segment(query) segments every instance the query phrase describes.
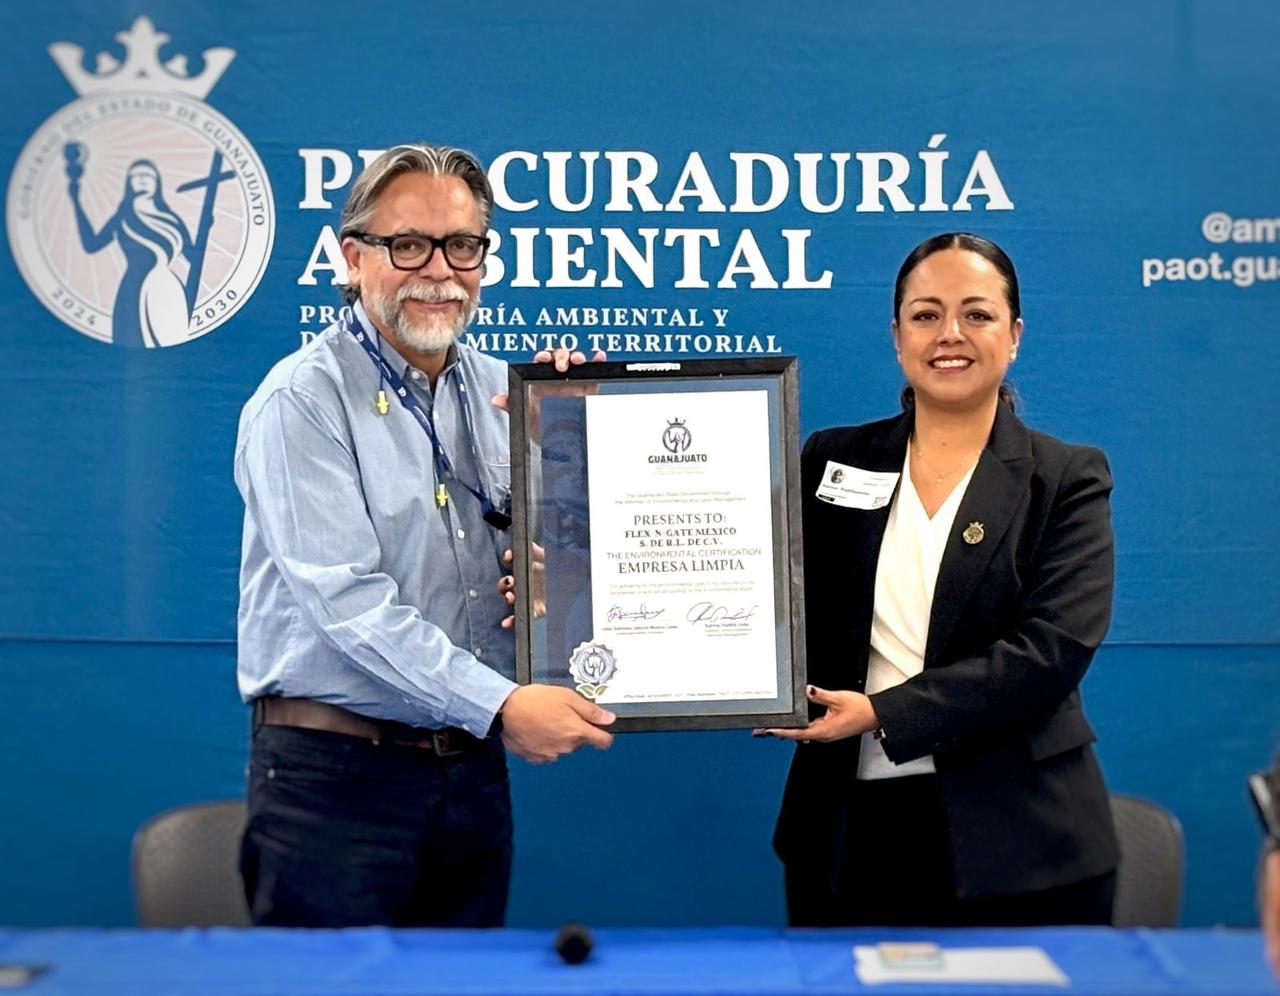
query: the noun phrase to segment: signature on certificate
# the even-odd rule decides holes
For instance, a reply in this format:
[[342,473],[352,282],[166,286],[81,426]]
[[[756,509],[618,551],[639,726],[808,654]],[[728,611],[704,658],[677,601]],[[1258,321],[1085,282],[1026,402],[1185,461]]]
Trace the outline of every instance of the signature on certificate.
[[710,601],[701,601],[692,605],[689,609],[686,616],[687,620],[692,623],[725,622],[748,622],[753,619],[759,607],[755,605],[748,607],[729,607],[716,604]]
[[638,620],[651,620],[661,615],[666,609],[648,610],[643,603],[638,608],[628,609],[618,605],[611,606],[607,612],[607,621]]

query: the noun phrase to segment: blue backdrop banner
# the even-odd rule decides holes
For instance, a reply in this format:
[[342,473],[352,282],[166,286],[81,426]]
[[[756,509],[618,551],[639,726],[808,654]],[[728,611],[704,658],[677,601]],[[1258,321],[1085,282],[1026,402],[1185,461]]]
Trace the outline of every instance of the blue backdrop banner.
[[[1268,0],[1222,6],[1188,0],[1066,5],[818,4],[632,2],[450,5],[58,1],[5,26],[0,144],[8,163],[0,368],[0,549],[0,674],[13,706],[0,734],[7,816],[0,826],[0,922],[127,922],[126,841],[136,823],[165,805],[241,792],[245,718],[233,685],[240,505],[230,474],[237,412],[269,367],[335,319],[345,270],[335,234],[338,212],[359,169],[390,143],[420,140],[466,146],[485,162],[495,193],[492,247],[470,343],[512,361],[560,344],[628,357],[800,356],[802,431],[892,414],[901,382],[889,335],[893,275],[908,249],[934,232],[969,229],[1002,243],[1020,269],[1026,332],[1012,377],[1031,426],[1106,450],[1114,470],[1118,573],[1115,623],[1085,687],[1111,786],[1158,799],[1181,816],[1190,843],[1186,923],[1251,922],[1255,833],[1241,793],[1244,773],[1266,763],[1280,729],[1280,522],[1274,514],[1280,357],[1264,340],[1280,306],[1280,93],[1274,84],[1280,8]],[[787,751],[737,734],[630,737],[608,755],[515,772],[519,839],[512,923],[544,925],[575,915],[611,923],[782,922],[780,870],[767,848]]]

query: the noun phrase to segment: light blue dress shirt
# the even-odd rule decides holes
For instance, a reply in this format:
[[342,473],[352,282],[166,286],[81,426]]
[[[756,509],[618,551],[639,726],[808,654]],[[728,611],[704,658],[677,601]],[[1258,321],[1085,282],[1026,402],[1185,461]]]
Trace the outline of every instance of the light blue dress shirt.
[[[245,503],[238,623],[238,685],[243,699],[275,695],[321,700],[368,716],[425,727],[458,726],[482,737],[514,685],[514,635],[499,624],[510,611],[496,587],[510,536],[485,523],[476,497],[453,481],[444,481],[451,497],[443,509],[435,503],[436,472],[430,443],[420,424],[386,386],[390,411],[381,416],[374,405],[379,387],[378,371],[362,347],[340,323],[274,367],[241,412],[235,456],[235,480]],[[483,489],[499,506],[510,481],[507,414],[491,407],[490,397],[506,393],[506,364],[458,343],[432,392],[426,375],[411,367],[384,337],[383,353],[433,419],[456,476]],[[464,382],[477,438],[471,440],[462,411]],[[355,313],[369,333],[375,329],[358,303]]]

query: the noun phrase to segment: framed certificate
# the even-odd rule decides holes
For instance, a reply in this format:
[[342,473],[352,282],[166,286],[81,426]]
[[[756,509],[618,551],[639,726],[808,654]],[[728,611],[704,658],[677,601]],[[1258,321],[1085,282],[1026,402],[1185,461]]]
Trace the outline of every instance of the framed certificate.
[[510,366],[510,392],[518,681],[565,685],[617,713],[616,731],[803,726],[807,719],[799,481],[797,365],[794,357],[762,359],[584,364],[562,375],[550,364]]

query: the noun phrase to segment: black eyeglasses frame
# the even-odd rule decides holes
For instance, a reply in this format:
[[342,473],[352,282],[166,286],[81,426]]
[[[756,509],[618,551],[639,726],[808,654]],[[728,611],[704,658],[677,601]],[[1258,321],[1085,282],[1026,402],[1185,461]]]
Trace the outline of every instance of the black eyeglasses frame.
[[[379,246],[387,250],[388,260],[393,268],[404,271],[412,271],[420,269],[431,262],[437,249],[443,252],[447,265],[456,272],[468,272],[476,270],[483,264],[491,245],[491,239],[486,236],[478,236],[467,234],[458,234],[442,237],[436,237],[415,233],[401,233],[394,235],[384,236],[362,231],[347,232],[348,236],[368,245]],[[430,245],[430,250],[423,261],[413,266],[402,266],[397,263],[392,247],[395,242],[403,238],[412,238],[422,240]],[[480,248],[480,257],[473,265],[457,265],[450,255],[446,244],[457,238],[474,239]]]

